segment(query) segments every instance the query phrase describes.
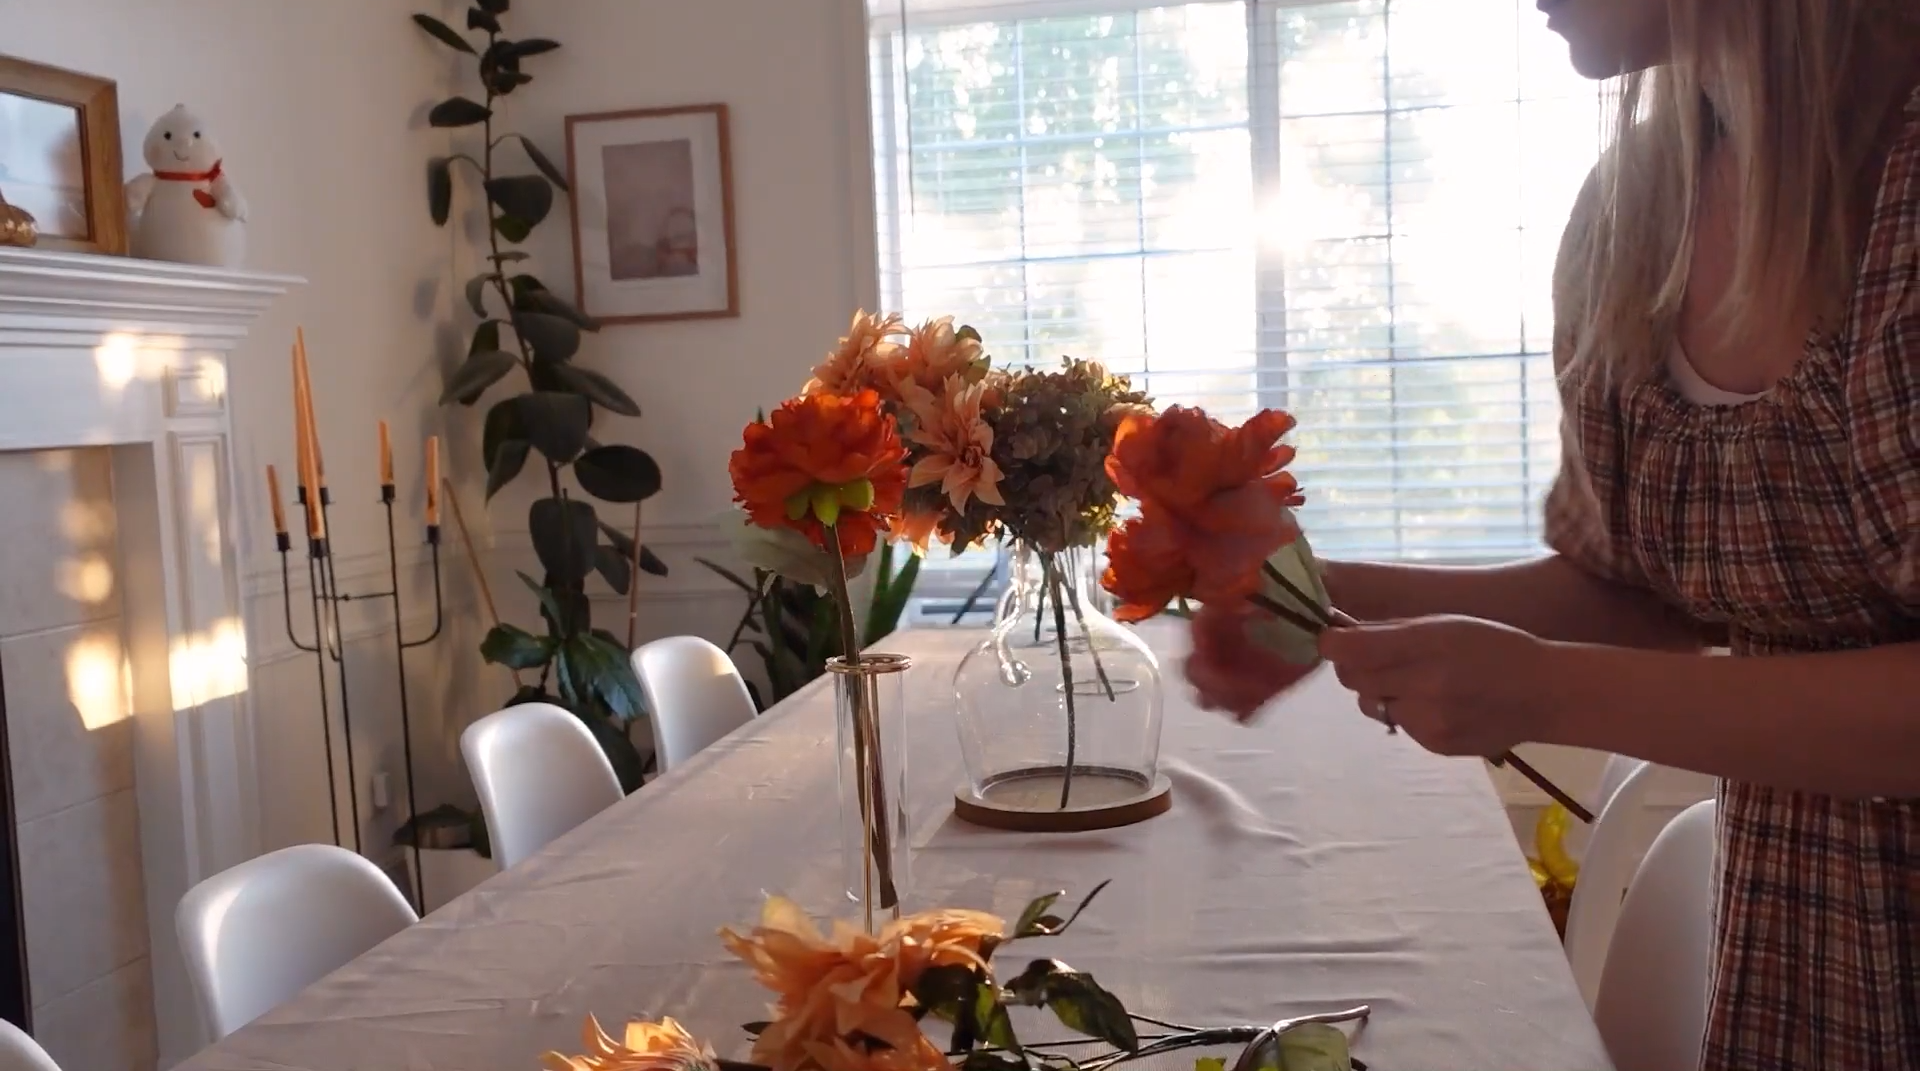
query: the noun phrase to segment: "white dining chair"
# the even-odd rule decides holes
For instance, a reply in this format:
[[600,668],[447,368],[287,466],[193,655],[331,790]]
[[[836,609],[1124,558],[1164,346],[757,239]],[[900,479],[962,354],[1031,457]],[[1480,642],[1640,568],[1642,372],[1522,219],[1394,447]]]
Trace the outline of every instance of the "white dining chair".
[[418,920],[414,910],[390,878],[369,860],[337,846],[312,844],[283,848],[240,864],[200,882],[181,899],[176,912],[176,929],[202,1019],[212,1038],[224,1037]]
[[1693,805],[1668,824],[1655,840],[1629,889],[1606,960],[1594,1006],[1594,1018],[1617,1071],[1691,1071],[1699,1066],[1707,1015],[1712,912],[1711,895],[1715,848],[1716,803],[1710,800]]
[[668,637],[645,644],[630,656],[652,723],[655,751],[662,773],[673,768],[754,719],[756,712],[751,695],[729,655],[703,638],[685,635]]
[[552,704],[530,703],[506,708],[472,723],[461,735],[461,748],[473,780],[489,832],[492,856],[501,871],[516,865],[550,842],[623,798],[624,794],[613,768],[591,732],[578,716]]
[[1564,939],[1564,950],[1586,1004],[1592,1007],[1600,975],[1622,902],[1640,861],[1635,846],[1641,839],[1636,835],[1646,820],[1648,795],[1655,778],[1651,764],[1631,759],[1623,763],[1609,763],[1609,773],[1617,766],[1627,771],[1616,786],[1603,785],[1596,797],[1595,820],[1578,857],[1580,868],[1568,908]]
[[32,1037],[10,1022],[0,1019],[0,1071],[62,1071],[58,1065]]

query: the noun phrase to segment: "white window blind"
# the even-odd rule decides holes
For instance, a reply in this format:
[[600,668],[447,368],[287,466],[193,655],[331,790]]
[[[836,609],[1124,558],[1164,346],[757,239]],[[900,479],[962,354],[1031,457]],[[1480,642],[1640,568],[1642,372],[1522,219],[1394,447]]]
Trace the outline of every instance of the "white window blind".
[[[997,361],[1050,363],[1065,355],[1094,358],[1143,382],[1161,404],[1196,403],[1231,421],[1267,405],[1295,413],[1307,530],[1322,554],[1479,561],[1537,550],[1539,500],[1558,466],[1558,410],[1551,372],[1549,281],[1565,213],[1598,152],[1598,90],[1569,71],[1564,47],[1527,0],[1359,0],[1304,4],[1257,0],[1154,6],[1122,0],[872,0],[873,99],[883,298],[911,319],[950,313],[978,328]],[[956,563],[950,586],[968,590],[985,565],[972,554]]]

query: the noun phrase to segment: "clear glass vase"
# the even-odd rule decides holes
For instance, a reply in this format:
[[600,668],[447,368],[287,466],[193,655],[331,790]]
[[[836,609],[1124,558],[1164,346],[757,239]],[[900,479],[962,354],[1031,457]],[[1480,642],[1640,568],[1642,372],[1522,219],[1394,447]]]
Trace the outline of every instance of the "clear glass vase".
[[910,885],[910,825],[907,807],[906,744],[903,713],[905,676],[912,663],[904,656],[865,652],[856,666],[843,658],[830,659],[825,667],[835,680],[838,757],[839,808],[843,867],[848,898],[859,904],[867,933],[900,916]]
[[954,679],[959,738],[968,775],[971,800],[1005,812],[1062,812],[1122,808],[1156,793],[1162,725],[1162,683],[1157,660],[1144,640],[1091,605],[1087,548],[1049,554],[1017,547],[1008,609],[989,634],[961,662]]

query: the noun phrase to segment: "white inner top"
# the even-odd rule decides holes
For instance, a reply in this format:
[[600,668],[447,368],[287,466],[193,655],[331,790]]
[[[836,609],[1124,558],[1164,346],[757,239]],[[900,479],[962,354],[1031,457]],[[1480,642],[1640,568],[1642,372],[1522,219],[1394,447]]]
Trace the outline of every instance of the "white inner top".
[[1668,350],[1667,368],[1674,387],[1681,396],[1694,404],[1706,406],[1728,406],[1741,404],[1761,397],[1766,392],[1738,393],[1720,388],[1705,380],[1694,367],[1677,339]]

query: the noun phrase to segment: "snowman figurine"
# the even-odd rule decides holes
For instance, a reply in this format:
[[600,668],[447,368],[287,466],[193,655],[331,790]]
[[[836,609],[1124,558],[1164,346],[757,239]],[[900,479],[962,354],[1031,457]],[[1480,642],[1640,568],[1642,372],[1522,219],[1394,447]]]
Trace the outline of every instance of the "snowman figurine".
[[220,149],[196,114],[180,104],[159,119],[146,136],[143,155],[150,170],[127,185],[129,211],[138,218],[132,229],[132,254],[140,258],[217,267],[238,267],[244,257],[247,202],[224,172]]

